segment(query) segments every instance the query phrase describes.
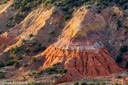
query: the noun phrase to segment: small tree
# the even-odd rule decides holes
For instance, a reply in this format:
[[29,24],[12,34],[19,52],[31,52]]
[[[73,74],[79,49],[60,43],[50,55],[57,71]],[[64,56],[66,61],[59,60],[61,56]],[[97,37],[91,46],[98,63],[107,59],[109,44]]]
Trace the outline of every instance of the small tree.
[[75,82],[74,85],[79,85],[79,82]]
[[6,4],[8,1],[9,0],[2,0],[2,4]]
[[30,34],[29,37],[32,38],[33,36],[33,34]]
[[124,27],[127,29],[128,29],[128,24]]
[[82,82],[81,85],[89,85],[85,82]]
[[5,46],[7,45],[3,44],[0,46],[4,49],[7,47]]
[[5,66],[3,62],[1,60],[0,62],[0,67],[4,67]]

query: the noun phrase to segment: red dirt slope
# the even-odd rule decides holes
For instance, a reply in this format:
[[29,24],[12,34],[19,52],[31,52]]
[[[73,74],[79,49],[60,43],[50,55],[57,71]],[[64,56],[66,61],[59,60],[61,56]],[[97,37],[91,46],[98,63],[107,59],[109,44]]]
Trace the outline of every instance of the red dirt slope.
[[111,57],[107,50],[105,48],[100,39],[99,33],[103,31],[106,25],[106,23],[103,17],[99,14],[95,14],[90,10],[88,10],[84,7],[83,7],[75,13],[73,18],[72,18],[64,29],[61,36],[60,37],[57,42],[50,46],[40,55],[37,56],[44,56],[45,58],[44,62],[42,67],[40,67],[40,70],[43,69],[50,67],[57,63],[63,63],[63,67],[67,68],[68,71],[57,83],[65,82],[70,81],[78,80],[87,78],[94,77],[106,76],[123,71],[115,62]]
[[42,54],[46,56],[45,58],[46,58],[44,65],[43,63],[43,68],[48,68],[46,67],[52,66],[57,63],[61,62],[65,65],[63,66],[68,69],[68,71],[64,77],[61,81],[58,82],[61,82],[72,81],[80,79],[84,79],[88,77],[92,77],[105,76],[111,75],[111,74],[120,72],[123,70],[119,67],[118,67],[114,60],[113,60],[108,52],[105,48],[101,48],[99,52],[97,53],[96,53],[93,51],[81,52],[75,51],[63,50],[55,47],[55,46],[52,45]]

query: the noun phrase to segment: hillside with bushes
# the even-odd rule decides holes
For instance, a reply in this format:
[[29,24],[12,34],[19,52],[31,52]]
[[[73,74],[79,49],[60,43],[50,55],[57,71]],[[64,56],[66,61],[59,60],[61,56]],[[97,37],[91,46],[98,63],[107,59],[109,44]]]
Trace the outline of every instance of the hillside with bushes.
[[127,71],[128,67],[128,1],[126,0],[1,0],[0,3],[0,80],[5,78],[5,82],[12,78],[15,81],[25,81],[29,82],[31,79],[31,84],[34,83],[43,85],[46,84],[56,84],[81,85],[99,85],[117,84],[124,84],[123,80],[128,81],[128,75]]

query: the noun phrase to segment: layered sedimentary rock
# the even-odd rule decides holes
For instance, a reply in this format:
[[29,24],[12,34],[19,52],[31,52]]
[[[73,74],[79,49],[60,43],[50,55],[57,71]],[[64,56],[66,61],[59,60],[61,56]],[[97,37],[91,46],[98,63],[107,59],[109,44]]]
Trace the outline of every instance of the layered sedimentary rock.
[[89,10],[85,7],[83,7],[77,11],[74,15],[74,16],[69,22],[62,32],[61,36],[59,37],[57,42],[48,47],[41,55],[37,55],[40,56],[44,56],[45,58],[44,62],[42,67],[40,67],[40,70],[43,69],[50,67],[57,63],[61,63],[63,64],[62,66],[66,68],[67,68],[68,72],[64,75],[62,79],[60,79],[57,83],[69,81],[71,81],[93,77],[107,76],[112,74],[114,73],[118,73],[122,71],[123,71],[115,62],[112,58],[107,50],[102,43],[102,42],[99,35],[104,29],[106,25],[106,23],[103,17],[99,14],[95,14],[90,10]]

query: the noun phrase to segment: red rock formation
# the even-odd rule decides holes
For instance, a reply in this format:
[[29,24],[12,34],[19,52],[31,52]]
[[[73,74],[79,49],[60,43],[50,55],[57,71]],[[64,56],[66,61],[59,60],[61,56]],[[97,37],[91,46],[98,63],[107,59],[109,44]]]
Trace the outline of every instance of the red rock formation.
[[68,72],[56,83],[71,81],[88,78],[93,77],[106,76],[123,71],[115,62],[112,58],[108,52],[102,44],[102,41],[100,41],[99,31],[100,33],[106,25],[106,23],[104,19],[101,15],[97,14],[94,14],[90,11],[83,7],[75,13],[73,18],[72,18],[68,24],[64,29],[61,36],[60,37],[57,42],[50,46],[40,55],[38,56],[44,56],[45,58],[44,62],[42,67],[40,67],[40,70],[43,69],[50,67],[57,63],[61,62],[66,69],[67,67]]
[[93,51],[82,52],[74,51],[65,50],[54,47],[56,46],[51,45],[48,49],[43,52],[43,55],[46,56],[45,63],[43,64],[43,68],[46,68],[52,66],[57,63],[60,62],[61,62],[65,65],[63,66],[68,69],[68,71],[64,77],[63,79],[62,77],[62,81],[58,81],[61,82],[72,81],[80,79],[84,79],[90,77],[106,76],[123,71],[120,67],[117,66],[117,65],[108,52],[105,48],[101,48],[99,52],[98,53]]

